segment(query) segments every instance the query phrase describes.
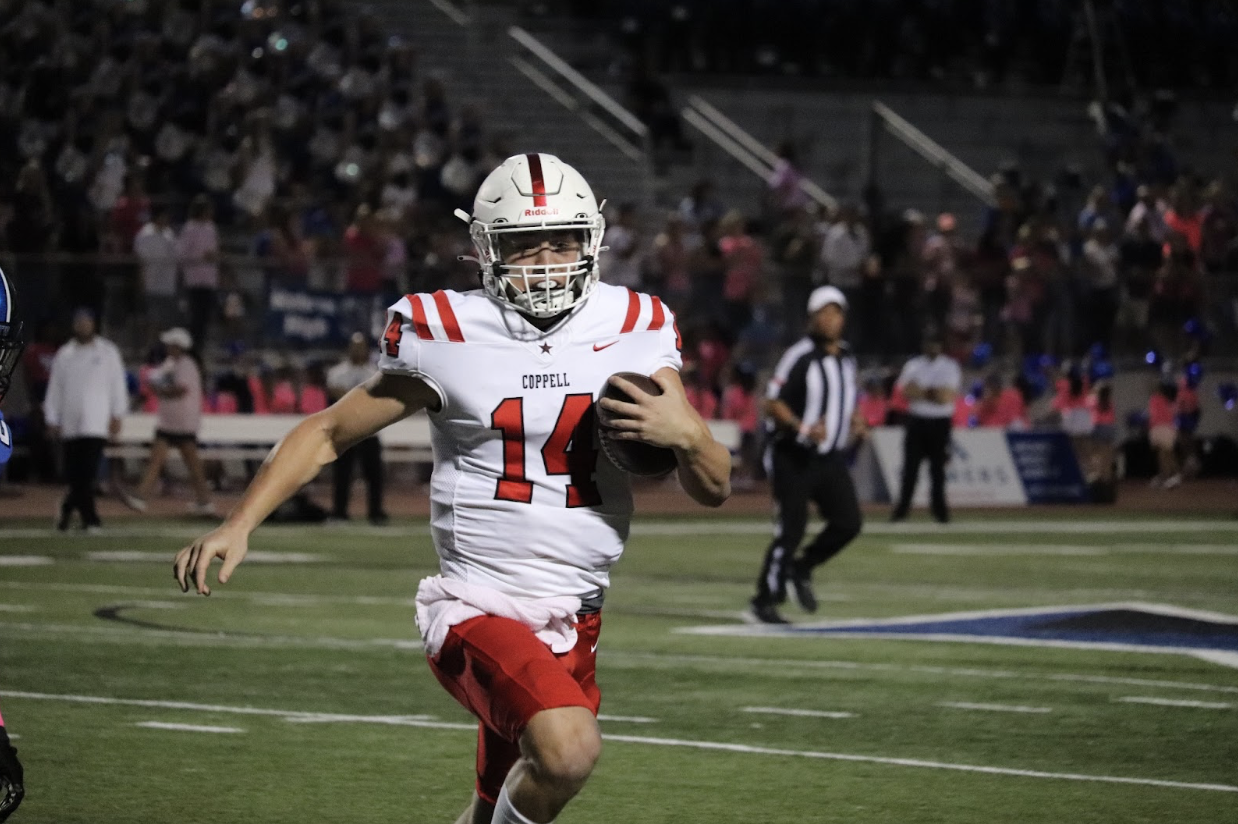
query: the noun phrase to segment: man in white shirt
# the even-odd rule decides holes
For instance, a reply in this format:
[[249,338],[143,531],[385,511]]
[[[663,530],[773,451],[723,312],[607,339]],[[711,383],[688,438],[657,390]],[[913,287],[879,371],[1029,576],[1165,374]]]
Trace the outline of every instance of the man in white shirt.
[[166,206],[158,206],[153,209],[151,221],[141,228],[134,240],[134,251],[140,262],[140,274],[141,290],[144,300],[146,333],[172,326],[178,314],[177,297],[178,276],[176,235],[170,224],[169,213]]
[[901,521],[907,517],[917,481],[921,462],[928,458],[931,488],[930,509],[934,518],[941,523],[947,523],[950,518],[945,495],[945,466],[948,460],[955,400],[961,384],[961,370],[957,362],[943,353],[943,342],[939,332],[931,329],[924,337],[924,354],[911,359],[904,367],[896,383],[903,391],[909,402],[909,415],[906,424],[900,494],[891,515],[891,521]]
[[183,226],[177,239],[177,255],[180,262],[189,311],[189,332],[201,351],[205,351],[208,329],[214,316],[216,296],[220,283],[219,262],[220,244],[211,201],[206,195],[199,195],[191,202],[188,220]]
[[94,491],[95,481],[105,442],[119,433],[122,416],[128,411],[129,402],[124,367],[119,350],[113,343],[97,335],[94,314],[88,309],[78,309],[73,318],[74,338],[59,349],[52,363],[44,407],[49,435],[63,441],[65,469],[69,490],[61,505],[56,526],[61,531],[67,530],[74,510],[80,513],[83,530],[95,532],[101,525],[95,506]]
[[[376,434],[362,440],[342,453],[333,464],[333,519],[347,520],[354,464],[359,460],[367,490],[368,518],[373,525],[384,525],[388,519],[383,507],[383,471],[381,442]],[[327,371],[326,385],[333,403],[374,375],[378,368],[371,360],[371,349],[369,341],[364,334],[357,332],[350,339],[346,357]]]

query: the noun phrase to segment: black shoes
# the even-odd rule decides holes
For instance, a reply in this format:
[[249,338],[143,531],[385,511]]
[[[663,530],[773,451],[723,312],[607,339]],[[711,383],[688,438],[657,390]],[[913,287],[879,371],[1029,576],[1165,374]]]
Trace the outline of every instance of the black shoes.
[[781,615],[774,604],[756,599],[753,599],[750,603],[750,616],[757,622],[765,624],[782,625],[791,623]]
[[803,610],[809,613],[815,613],[818,608],[818,602],[812,586],[810,574],[793,568],[789,582],[796,601]]

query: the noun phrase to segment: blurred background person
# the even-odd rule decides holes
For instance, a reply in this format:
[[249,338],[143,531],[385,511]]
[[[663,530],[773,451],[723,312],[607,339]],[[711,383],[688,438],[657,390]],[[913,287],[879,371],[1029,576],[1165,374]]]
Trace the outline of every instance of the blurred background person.
[[95,314],[89,309],[78,309],[73,316],[73,338],[58,350],[52,364],[44,411],[50,437],[62,440],[65,474],[69,489],[61,504],[55,524],[59,531],[67,531],[73,512],[80,513],[82,528],[88,532],[97,531],[101,525],[95,503],[95,483],[106,441],[119,433],[122,419],[129,407],[125,370],[119,350],[113,343],[97,335]]
[[160,341],[167,349],[167,358],[150,376],[149,386],[158,399],[156,430],[148,465],[134,495],[122,494],[122,500],[134,510],[146,511],[148,500],[159,480],[171,448],[175,447],[183,458],[195,496],[189,511],[196,515],[211,516],[216,515],[197,442],[202,410],[202,377],[197,363],[192,355],[193,339],[186,329],[177,326],[160,334]]
[[930,494],[930,511],[939,523],[947,523],[950,518],[945,492],[945,467],[948,459],[955,400],[961,386],[962,374],[958,363],[943,353],[943,341],[939,332],[931,328],[925,333],[923,353],[907,362],[895,384],[902,389],[909,403],[903,449],[903,464],[899,496],[891,515],[891,521],[902,521],[907,517],[918,479],[920,465],[926,458],[929,462]]
[[[333,466],[333,501],[332,518],[339,520],[349,520],[349,503],[354,465],[359,462],[366,485],[368,520],[375,525],[382,525],[389,521],[383,505],[383,491],[384,473],[381,442],[376,435],[360,441],[338,457]],[[376,369],[372,362],[369,341],[363,333],[355,332],[350,339],[345,358],[328,370],[326,378],[328,390],[332,401],[337,400],[373,375]]]
[[214,210],[208,195],[197,195],[190,204],[189,217],[177,237],[177,253],[183,276],[183,284],[188,303],[189,325],[188,332],[201,351],[206,351],[208,330],[214,317],[218,290],[220,285],[219,257],[220,245],[218,230],[214,221]]
[[139,292],[142,302],[141,312],[143,321],[138,343],[139,349],[147,346],[154,330],[169,328],[179,316],[177,249],[176,234],[171,227],[169,211],[166,206],[153,207],[150,221],[140,228],[133,242],[133,250],[139,261]]

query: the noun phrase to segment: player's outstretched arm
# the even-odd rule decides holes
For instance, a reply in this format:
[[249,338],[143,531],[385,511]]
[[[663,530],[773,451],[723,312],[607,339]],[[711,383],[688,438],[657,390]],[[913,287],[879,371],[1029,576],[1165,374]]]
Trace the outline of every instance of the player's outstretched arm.
[[238,504],[221,525],[178,552],[174,565],[174,576],[184,593],[193,584],[199,594],[210,595],[206,579],[209,566],[216,557],[223,561],[218,580],[225,584],[247,552],[249,534],[273,511],[318,474],[319,470],[351,446],[395,422],[424,408],[438,405],[438,395],[421,380],[408,376],[376,373],[370,380],[352,390],[333,405],[304,419],[274,447]]
[[655,445],[674,449],[678,463],[678,477],[685,491],[697,502],[709,506],[720,506],[730,495],[731,456],[725,446],[715,440],[707,425],[688,401],[678,371],[670,367],[664,367],[650,376],[664,392],[660,395],[650,395],[622,378],[612,377],[612,381],[632,397],[635,403],[627,404],[611,399],[602,400],[608,409],[621,413],[627,419],[615,421],[611,437],[640,440]]

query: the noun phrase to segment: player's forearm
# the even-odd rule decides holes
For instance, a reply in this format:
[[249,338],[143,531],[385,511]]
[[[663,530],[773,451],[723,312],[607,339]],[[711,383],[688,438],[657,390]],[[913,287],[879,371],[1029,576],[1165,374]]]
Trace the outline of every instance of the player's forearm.
[[725,502],[730,494],[731,457],[729,451],[720,443],[714,439],[706,426],[702,423],[701,432],[685,447],[675,449],[678,465],[678,477],[685,491],[697,502],[707,506],[716,507]]
[[317,475],[323,466],[334,461],[342,450],[336,441],[331,417],[324,413],[318,413],[303,420],[276,445],[266,459],[238,505],[228,517],[227,523],[251,532],[277,508]]

